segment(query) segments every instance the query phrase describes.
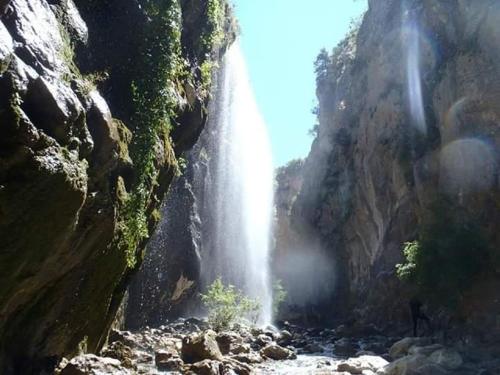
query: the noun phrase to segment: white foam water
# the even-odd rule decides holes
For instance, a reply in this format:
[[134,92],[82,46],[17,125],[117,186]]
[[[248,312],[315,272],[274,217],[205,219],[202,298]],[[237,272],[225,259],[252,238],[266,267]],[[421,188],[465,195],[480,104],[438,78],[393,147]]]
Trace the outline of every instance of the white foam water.
[[216,277],[221,276],[224,282],[232,284],[249,296],[258,300],[261,305],[259,324],[271,324],[272,312],[272,300],[269,270],[269,257],[273,202],[273,168],[270,144],[265,123],[259,111],[250,83],[245,61],[239,45],[236,41],[226,54],[218,84],[218,92],[211,111],[212,117],[210,126],[218,129],[217,141],[217,165],[212,174],[210,191],[215,202],[216,211],[213,216],[212,248],[210,252],[211,259],[205,259],[201,277],[206,285],[212,282]]

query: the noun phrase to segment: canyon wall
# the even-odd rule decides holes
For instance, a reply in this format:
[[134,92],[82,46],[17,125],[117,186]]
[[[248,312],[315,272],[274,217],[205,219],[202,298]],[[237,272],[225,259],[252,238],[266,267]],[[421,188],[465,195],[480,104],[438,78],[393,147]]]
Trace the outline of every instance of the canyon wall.
[[[284,259],[294,237],[306,223],[312,229],[322,251],[327,253],[335,264],[335,288],[330,291],[334,303],[321,310],[324,318],[351,316],[389,328],[407,320],[407,304],[412,291],[395,276],[395,265],[403,261],[402,244],[418,237],[421,224],[434,202],[440,199],[453,203],[445,209],[452,219],[464,212],[485,231],[494,259],[498,259],[499,235],[499,176],[498,171],[500,136],[500,65],[498,44],[500,40],[500,5],[495,1],[371,0],[363,19],[331,53],[322,52],[316,63],[319,124],[311,150],[302,167],[302,185],[291,201],[284,192],[287,179],[278,180],[278,195],[286,201],[278,210],[277,254]],[[488,330],[498,329],[499,303],[494,291],[498,282],[498,263],[493,263],[490,272],[462,301],[462,308],[469,308],[467,319]],[[286,288],[290,282],[289,278],[283,280]]]
[[179,159],[184,151],[193,146],[206,123],[211,77],[221,55],[234,38],[237,29],[226,1],[177,0],[165,1],[116,0],[1,0],[0,9],[0,239],[0,373],[39,373],[52,368],[62,356],[98,351],[105,341],[131,276],[140,267],[148,237],[159,220],[159,207],[174,176],[179,173]]
[[[199,295],[202,287],[202,270],[210,261],[211,255],[209,251],[215,240],[216,213],[219,208],[216,202],[215,193],[218,187],[215,181],[219,154],[218,141],[222,136],[221,125],[224,114],[217,112],[217,100],[212,100],[208,108],[209,118],[195,146],[185,154],[186,166],[182,174],[173,181],[171,195],[164,201],[161,209],[164,215],[149,243],[147,253],[140,271],[135,275],[129,288],[125,324],[128,329],[138,329],[147,326],[158,326],[164,324],[169,320],[184,316],[199,316],[202,312]],[[213,77],[212,95],[215,99],[222,97],[224,69],[223,64]]]

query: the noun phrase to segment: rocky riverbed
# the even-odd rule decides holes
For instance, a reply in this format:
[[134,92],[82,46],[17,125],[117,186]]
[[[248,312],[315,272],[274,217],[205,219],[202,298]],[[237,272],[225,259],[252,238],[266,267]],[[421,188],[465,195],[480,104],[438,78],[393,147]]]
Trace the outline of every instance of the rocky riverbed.
[[238,324],[230,331],[214,332],[206,321],[197,319],[181,319],[173,323],[156,328],[147,328],[137,332],[112,330],[108,344],[98,356],[90,354],[81,355],[69,360],[63,359],[56,371],[57,375],[144,374],[199,374],[203,375],[294,374],[321,374],[404,375],[493,375],[500,374],[500,348],[497,344],[482,347],[477,343],[456,342],[452,345],[445,345],[434,337],[407,338],[382,336],[372,327],[356,333],[341,326],[336,329],[307,329],[288,324],[284,325],[281,330],[271,327],[264,329]]

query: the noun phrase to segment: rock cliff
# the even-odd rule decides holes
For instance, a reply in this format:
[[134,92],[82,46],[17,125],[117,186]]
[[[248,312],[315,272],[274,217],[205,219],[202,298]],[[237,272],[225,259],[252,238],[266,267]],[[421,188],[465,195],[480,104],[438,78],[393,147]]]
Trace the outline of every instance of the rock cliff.
[[[386,326],[406,319],[407,298],[410,292],[395,276],[395,265],[403,261],[402,244],[418,237],[422,223],[436,199],[453,202],[444,209],[451,219],[464,214],[478,224],[487,236],[494,258],[498,259],[499,234],[499,179],[498,170],[500,137],[499,128],[500,68],[497,44],[500,40],[500,7],[497,1],[441,1],[413,0],[397,1],[371,0],[363,20],[332,53],[322,52],[316,64],[319,107],[317,133],[310,152],[302,168],[303,184],[287,215],[279,214],[278,228],[296,233],[306,223],[312,228],[321,248],[336,264],[336,287],[330,292],[337,302],[321,312],[328,317],[357,308],[358,317]],[[493,263],[493,270],[478,283],[481,287],[463,297],[462,307],[469,321],[483,321],[485,327],[499,329],[497,319],[500,307],[491,286],[498,284],[498,263]],[[277,241],[277,253],[286,253],[291,235]],[[284,188],[279,180],[278,192]]]
[[[164,215],[149,243],[143,265],[132,281],[128,295],[125,324],[128,329],[136,329],[164,324],[167,320],[185,316],[194,316],[200,313],[199,293],[201,286],[201,272],[204,262],[209,262],[210,254],[202,246],[209,247],[214,232],[216,205],[213,197],[216,186],[213,180],[217,165],[217,140],[220,135],[220,121],[222,114],[216,112],[216,104],[214,99],[209,106],[210,117],[196,145],[185,154],[187,163],[183,173],[172,182],[172,194],[167,197],[161,208]],[[213,96],[218,99],[222,94],[223,87],[219,83],[224,72],[222,67],[214,76]]]
[[179,167],[178,158],[195,143],[206,121],[211,77],[220,55],[234,38],[236,28],[226,1],[177,0],[167,1],[118,0],[1,0],[0,9],[0,239],[0,373],[37,373],[52,368],[62,356],[70,356],[80,351],[97,352],[104,343],[130,278],[141,263],[148,236],[158,221],[158,207]]

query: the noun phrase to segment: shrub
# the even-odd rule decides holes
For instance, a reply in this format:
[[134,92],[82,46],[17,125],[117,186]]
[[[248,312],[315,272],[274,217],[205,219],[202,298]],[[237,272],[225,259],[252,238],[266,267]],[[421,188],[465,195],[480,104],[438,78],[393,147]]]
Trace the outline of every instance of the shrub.
[[207,289],[207,294],[201,294],[202,301],[208,310],[208,316],[209,322],[215,330],[221,330],[229,328],[235,322],[240,318],[248,318],[256,324],[258,317],[258,313],[260,309],[260,304],[259,302],[244,295],[232,285],[224,285],[219,276]]
[[406,243],[403,252],[406,259],[404,263],[396,266],[397,274],[400,278],[412,284],[417,288],[418,292],[437,304],[452,308],[456,306],[465,291],[487,271],[490,263],[490,250],[485,236],[479,224],[468,215],[455,208],[447,201],[441,199],[433,204],[427,216],[422,223],[418,240]]

